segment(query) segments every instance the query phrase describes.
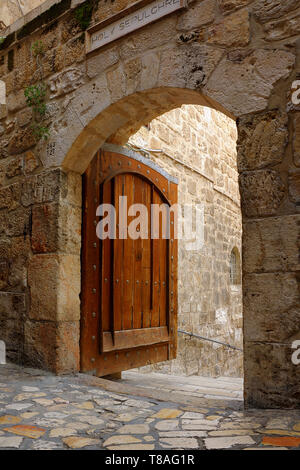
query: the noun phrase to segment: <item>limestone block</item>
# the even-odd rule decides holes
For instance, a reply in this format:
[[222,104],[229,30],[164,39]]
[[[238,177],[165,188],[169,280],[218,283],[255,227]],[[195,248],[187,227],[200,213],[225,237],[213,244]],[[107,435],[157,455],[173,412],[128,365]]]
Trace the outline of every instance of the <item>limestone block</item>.
[[7,108],[9,112],[14,112],[19,110],[25,107],[26,105],[26,98],[24,94],[24,90],[21,90],[16,93],[12,93],[8,94],[7,99]]
[[119,49],[119,53],[122,60],[127,60],[144,54],[156,48],[159,49],[163,49],[163,46],[167,46],[173,41],[176,36],[176,25],[177,19],[176,15],[172,15],[161,20],[146,26],[138,30],[132,35],[130,37],[126,37],[120,41]]
[[49,370],[56,373],[70,373],[79,371],[79,322],[57,322],[59,323],[45,321],[41,322],[28,320],[25,324],[25,361],[29,360],[31,365]]
[[285,187],[278,172],[274,170],[260,170],[255,172],[248,172],[240,175],[240,186],[242,202],[242,206],[244,210],[244,214],[248,217],[253,217],[258,216],[275,214],[283,199],[285,194]]
[[291,201],[299,205],[300,201],[300,171],[291,171],[289,174],[289,180],[288,178],[289,188],[289,194]]
[[25,108],[17,114],[17,123],[19,127],[23,127],[28,125],[31,122],[32,118],[32,109],[30,108]]
[[187,11],[179,17],[177,29],[181,31],[190,31],[191,29],[198,28],[214,21],[216,13],[216,0],[205,0],[200,3],[198,2],[193,5],[191,5]]
[[24,156],[24,170],[26,174],[30,174],[31,173],[39,166],[39,162],[37,158],[33,152],[31,151],[27,151]]
[[0,104],[0,120],[4,119],[7,115],[7,105],[5,104]]
[[264,25],[265,37],[267,41],[275,41],[282,40],[287,38],[291,38],[299,33],[300,21],[300,9],[294,11],[287,16],[283,18],[269,22]]
[[61,71],[65,66],[69,65],[69,61],[67,65],[67,52],[61,46],[48,50],[43,57],[43,69],[44,77],[48,77],[48,76]]
[[184,88],[199,89],[206,84],[211,74],[222,57],[222,52],[211,47],[194,43],[186,46],[184,45],[174,50],[168,49],[162,52],[159,79],[158,84],[161,86],[171,86]]
[[30,214],[29,209],[25,210],[24,208],[20,207],[12,211],[1,214],[0,233],[5,233],[7,236],[12,237],[23,235],[24,239],[28,233],[29,235],[30,227],[29,222]]
[[20,204],[21,190],[21,186],[18,182],[14,184],[9,186],[2,189],[0,189],[0,209],[6,209],[13,210],[19,206]]
[[126,93],[129,95],[134,93],[140,88],[141,78],[141,73],[142,67],[140,58],[136,58],[128,60],[124,64],[124,71],[126,83]]
[[58,201],[60,195],[67,191],[67,178],[64,172],[58,169],[53,170],[45,172],[41,174],[28,177],[26,181],[22,184],[22,188],[21,201],[24,206],[27,207],[33,204],[38,204],[42,203]]
[[229,13],[239,8],[241,8],[248,5],[252,0],[218,0],[218,3],[219,7],[224,14]]
[[299,393],[300,368],[292,363],[291,358],[293,351],[290,344],[274,343],[259,343],[246,341],[245,346],[245,370],[246,370],[244,390],[245,390],[245,402],[246,406],[257,408],[295,408],[299,407],[300,400]]
[[300,165],[300,113],[296,113],[293,118],[293,132],[294,130],[293,137],[293,153],[294,161],[295,165],[299,167]]
[[244,47],[248,45],[250,40],[250,31],[249,12],[246,10],[239,10],[231,15],[226,17],[212,26],[208,27],[204,34],[207,39],[207,42],[213,44],[229,47]]
[[270,3],[270,0],[257,0],[252,7],[254,15],[256,19],[263,23],[276,18],[281,18],[285,14],[290,12],[296,9],[299,5],[298,0],[272,0]]
[[29,318],[36,320],[65,321],[75,321],[80,319],[80,304],[79,300],[80,286],[80,257],[73,255],[52,255],[34,255],[30,261],[28,271],[28,280],[31,297],[31,302]]
[[119,66],[114,68],[107,72],[106,76],[107,80],[108,88],[110,92],[111,98],[111,102],[116,102],[121,99],[126,95],[126,78],[123,67]]
[[295,57],[292,53],[279,50],[265,50],[259,49],[242,59],[235,62],[235,61],[224,58],[217,67],[209,79],[207,84],[204,90],[207,95],[215,100],[236,116],[241,116],[248,113],[261,111],[265,109],[275,83],[280,79],[287,78],[291,71],[295,61]]
[[298,241],[299,233],[300,215],[291,215],[287,216],[277,217],[260,220],[247,221],[244,225],[243,234],[243,269],[245,273],[262,272],[291,271],[295,271],[299,270]]
[[52,99],[65,94],[69,93],[85,83],[84,73],[83,69],[77,66],[78,67],[70,67],[67,69],[60,72],[50,79],[49,84],[51,94],[49,99]]
[[[297,274],[290,273],[284,274],[271,273],[265,274],[248,274],[244,276],[244,331],[247,341],[278,342],[284,343],[293,342],[293,337],[300,336],[300,300]],[[281,323],[284,317],[284,329]]]
[[19,176],[23,174],[24,164],[23,157],[17,157],[15,158],[7,164],[6,169],[6,177],[9,179],[14,177]]
[[81,62],[85,57],[85,36],[81,36],[70,41],[67,44],[64,51],[65,55],[65,65],[66,67],[71,66],[77,62]]
[[150,89],[155,87],[157,82],[159,71],[159,66],[160,60],[158,54],[154,53],[150,53],[143,55],[142,59],[141,82],[141,89],[145,90]]
[[287,127],[288,121],[287,115],[283,114],[278,111],[272,111],[258,115],[248,116],[240,119],[238,123],[238,134],[239,136],[237,145],[238,149],[238,167],[240,171],[259,169],[269,165],[281,163],[284,157],[284,153],[287,145],[289,136]]
[[101,109],[108,107],[110,103],[110,96],[108,88],[108,84],[105,75],[102,75],[95,77],[87,84],[80,88],[80,93],[77,94],[72,101],[72,108],[80,118],[81,122],[87,125],[103,110]]
[[9,141],[8,148],[8,152],[12,155],[19,154],[29,149],[35,145],[36,141],[36,140],[31,129],[29,128],[25,128],[27,129],[17,129],[13,134]]
[[79,208],[64,204],[46,204],[33,207],[32,213],[32,232],[31,239],[32,249],[34,253],[48,253],[60,251],[67,253],[78,253],[80,244],[81,226],[81,212]]
[[102,73],[110,67],[116,64],[119,60],[119,55],[117,47],[112,47],[114,48],[107,49],[91,56],[88,56],[86,61],[87,67],[87,73],[88,77],[92,78],[97,75]]
[[0,321],[7,319],[12,319],[17,322],[23,320],[23,316],[26,312],[26,301],[25,294],[16,293],[12,292],[0,292]]

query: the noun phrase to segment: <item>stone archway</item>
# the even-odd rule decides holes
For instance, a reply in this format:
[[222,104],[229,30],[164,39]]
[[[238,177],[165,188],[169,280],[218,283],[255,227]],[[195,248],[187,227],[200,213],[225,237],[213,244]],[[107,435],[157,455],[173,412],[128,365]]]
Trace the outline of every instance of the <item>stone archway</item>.
[[[291,101],[292,84],[299,70],[299,35],[293,19],[300,13],[297,2],[278,1],[273,9],[268,0],[198,0],[190,2],[188,7],[159,20],[90,54],[86,54],[85,41],[80,24],[75,21],[74,8],[82,2],[77,0],[73,8],[69,1],[52,1],[50,10],[24,19],[25,27],[11,26],[6,40],[1,46],[0,78],[6,83],[8,106],[0,115],[2,129],[0,152],[5,160],[4,176],[1,180],[1,257],[8,273],[12,265],[18,282],[6,276],[1,294],[5,311],[16,305],[22,354],[29,363],[53,370],[58,373],[78,370],[80,267],[80,242],[81,176],[101,144],[107,140],[122,143],[137,126],[166,111],[184,103],[203,104],[224,112],[237,119],[239,132],[238,155],[244,224],[243,251],[245,365],[245,399],[248,406],[299,407],[299,368],[292,363],[292,340],[299,338],[299,258],[298,254],[299,194],[299,144],[296,133],[299,128],[299,106]],[[45,42],[45,74],[49,89],[49,108],[50,138],[48,142],[41,141],[36,145],[30,133],[30,125],[23,91],[30,81],[34,65],[30,50],[33,37]],[[125,0],[118,2],[99,2],[90,20],[95,24],[134,2]],[[14,343],[12,321],[4,318],[9,342]],[[282,28],[281,16],[286,18],[287,28]]]

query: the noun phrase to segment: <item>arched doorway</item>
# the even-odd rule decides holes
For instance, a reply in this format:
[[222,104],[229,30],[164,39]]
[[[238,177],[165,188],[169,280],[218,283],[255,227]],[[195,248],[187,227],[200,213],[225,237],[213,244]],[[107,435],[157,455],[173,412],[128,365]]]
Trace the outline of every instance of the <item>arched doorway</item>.
[[[207,342],[179,335],[179,346],[180,360],[172,366],[172,370],[185,375],[201,374],[210,376],[229,375],[236,377],[242,375],[242,355],[238,346],[242,347],[241,305],[237,306],[236,318],[232,318],[231,306],[227,304],[230,293],[225,293],[225,285],[229,284],[229,271],[230,243],[241,243],[241,227],[230,232],[229,227],[230,222],[224,220],[232,210],[239,211],[239,222],[235,221],[232,225],[241,225],[241,219],[239,197],[235,202],[222,190],[220,182],[214,181],[214,169],[209,170],[210,166],[209,161],[215,161],[215,167],[224,165],[226,153],[217,142],[218,139],[231,149],[235,170],[234,183],[238,192],[238,181],[236,165],[236,136],[235,123],[229,118],[223,119],[221,113],[215,111],[212,117],[208,108],[193,106],[183,106],[160,116],[157,121],[151,121],[150,127],[163,125],[165,116],[170,115],[180,120],[184,114],[196,116],[189,122],[202,143],[202,152],[200,143],[190,150],[196,154],[183,162],[179,147],[189,144],[182,135],[177,149],[173,147],[174,154],[151,148],[154,154],[151,155],[150,135],[155,136],[142,125],[143,132],[131,137],[124,148],[111,144],[105,144],[103,157],[105,160],[105,150],[113,150],[137,155],[137,159],[144,160],[149,167],[158,165],[157,169],[162,172],[171,169],[173,175],[177,176],[183,204],[185,198],[183,188],[188,186],[187,197],[194,206],[202,199],[205,204],[205,224],[210,226],[205,228],[205,251],[201,246],[195,247],[190,254],[183,243],[180,249],[179,277],[180,293],[179,297],[180,329],[188,330],[191,334],[207,336]],[[117,360],[116,369],[110,368],[108,349],[106,353],[101,371],[95,367],[95,354],[90,354],[84,364],[87,369],[101,375],[157,362],[162,363],[168,359],[172,359],[172,354],[158,355],[155,360],[149,356],[136,360],[138,352],[137,348],[133,354],[128,350],[122,355],[116,348],[113,355]],[[119,153],[110,171],[121,173],[127,166],[126,161]],[[129,150],[131,145],[137,144],[142,135],[147,141],[144,149]],[[88,173],[93,186],[100,170],[89,166]],[[95,217],[97,204],[94,205],[90,222],[91,231],[95,237]],[[99,350],[99,344],[94,343],[98,336],[88,331],[89,338],[94,337],[91,347],[93,351]],[[222,239],[211,242],[214,232],[219,233],[221,226],[224,233]],[[89,308],[89,317],[94,314],[94,324],[99,323],[97,309]],[[201,132],[200,125],[212,134],[209,141]],[[226,342],[234,344],[238,336],[238,344],[230,349],[226,348]],[[163,363],[157,370],[169,370],[168,363]],[[101,162],[101,154],[94,158],[94,166],[97,159]],[[211,221],[216,218],[216,226],[211,228]],[[218,268],[219,260],[223,258],[223,266]],[[128,352],[130,360],[125,361],[125,356]],[[90,277],[98,276],[90,270]],[[206,146],[210,147],[205,154],[203,150]],[[220,244],[227,246],[220,251]],[[188,122],[182,121],[183,126],[187,126]],[[217,299],[213,301],[213,290]],[[241,303],[241,291],[239,291],[239,300]],[[197,128],[197,115],[200,119]],[[216,276],[221,280],[213,281]],[[99,202],[99,193],[95,199]],[[217,199],[211,204],[211,198]],[[196,193],[193,186],[198,186]],[[122,284],[120,275],[120,279],[119,290]],[[119,306],[120,299],[115,299]],[[210,124],[210,120],[214,123],[215,127]],[[225,137],[228,132],[228,143]],[[106,281],[111,279],[107,274]],[[101,257],[97,253],[96,260]],[[88,292],[92,293],[92,285]],[[228,170],[234,171],[229,165]],[[216,213],[214,217],[214,204]],[[217,231],[217,220],[219,224]]]

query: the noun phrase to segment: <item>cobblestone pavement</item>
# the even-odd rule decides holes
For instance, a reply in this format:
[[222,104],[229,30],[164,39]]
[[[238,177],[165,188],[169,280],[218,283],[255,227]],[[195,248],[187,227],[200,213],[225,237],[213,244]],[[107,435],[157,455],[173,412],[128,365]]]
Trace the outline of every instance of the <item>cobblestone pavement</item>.
[[220,405],[198,407],[137,396],[133,396],[112,392],[98,386],[85,385],[77,376],[67,376],[57,377],[41,371],[26,369],[13,365],[0,366],[0,449],[99,449],[123,450],[198,449],[300,449],[300,411],[272,410],[264,410],[238,411],[227,407],[220,399]]

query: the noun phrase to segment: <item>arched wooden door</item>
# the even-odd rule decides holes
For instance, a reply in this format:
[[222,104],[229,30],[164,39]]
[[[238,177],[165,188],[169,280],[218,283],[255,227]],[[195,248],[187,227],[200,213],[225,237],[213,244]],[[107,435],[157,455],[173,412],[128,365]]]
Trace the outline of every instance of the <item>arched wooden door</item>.
[[[165,361],[176,357],[177,337],[177,241],[174,236],[175,214],[171,210],[169,218],[164,219],[167,223],[167,230],[163,233],[162,227],[163,215],[160,216],[160,230],[157,224],[158,207],[166,215],[165,209],[177,203],[177,181],[149,160],[130,150],[107,143],[95,156],[83,177],[84,195],[82,269],[81,355],[81,370],[102,376],[153,363]],[[107,211],[100,212],[104,217],[96,216],[102,204],[111,204],[115,209],[115,215],[110,218],[110,236],[104,239],[99,238],[99,222],[107,217]],[[137,208],[134,204],[142,204],[147,210],[148,217]],[[125,221],[123,216],[129,212],[130,216]],[[131,221],[134,230],[130,233]]]

